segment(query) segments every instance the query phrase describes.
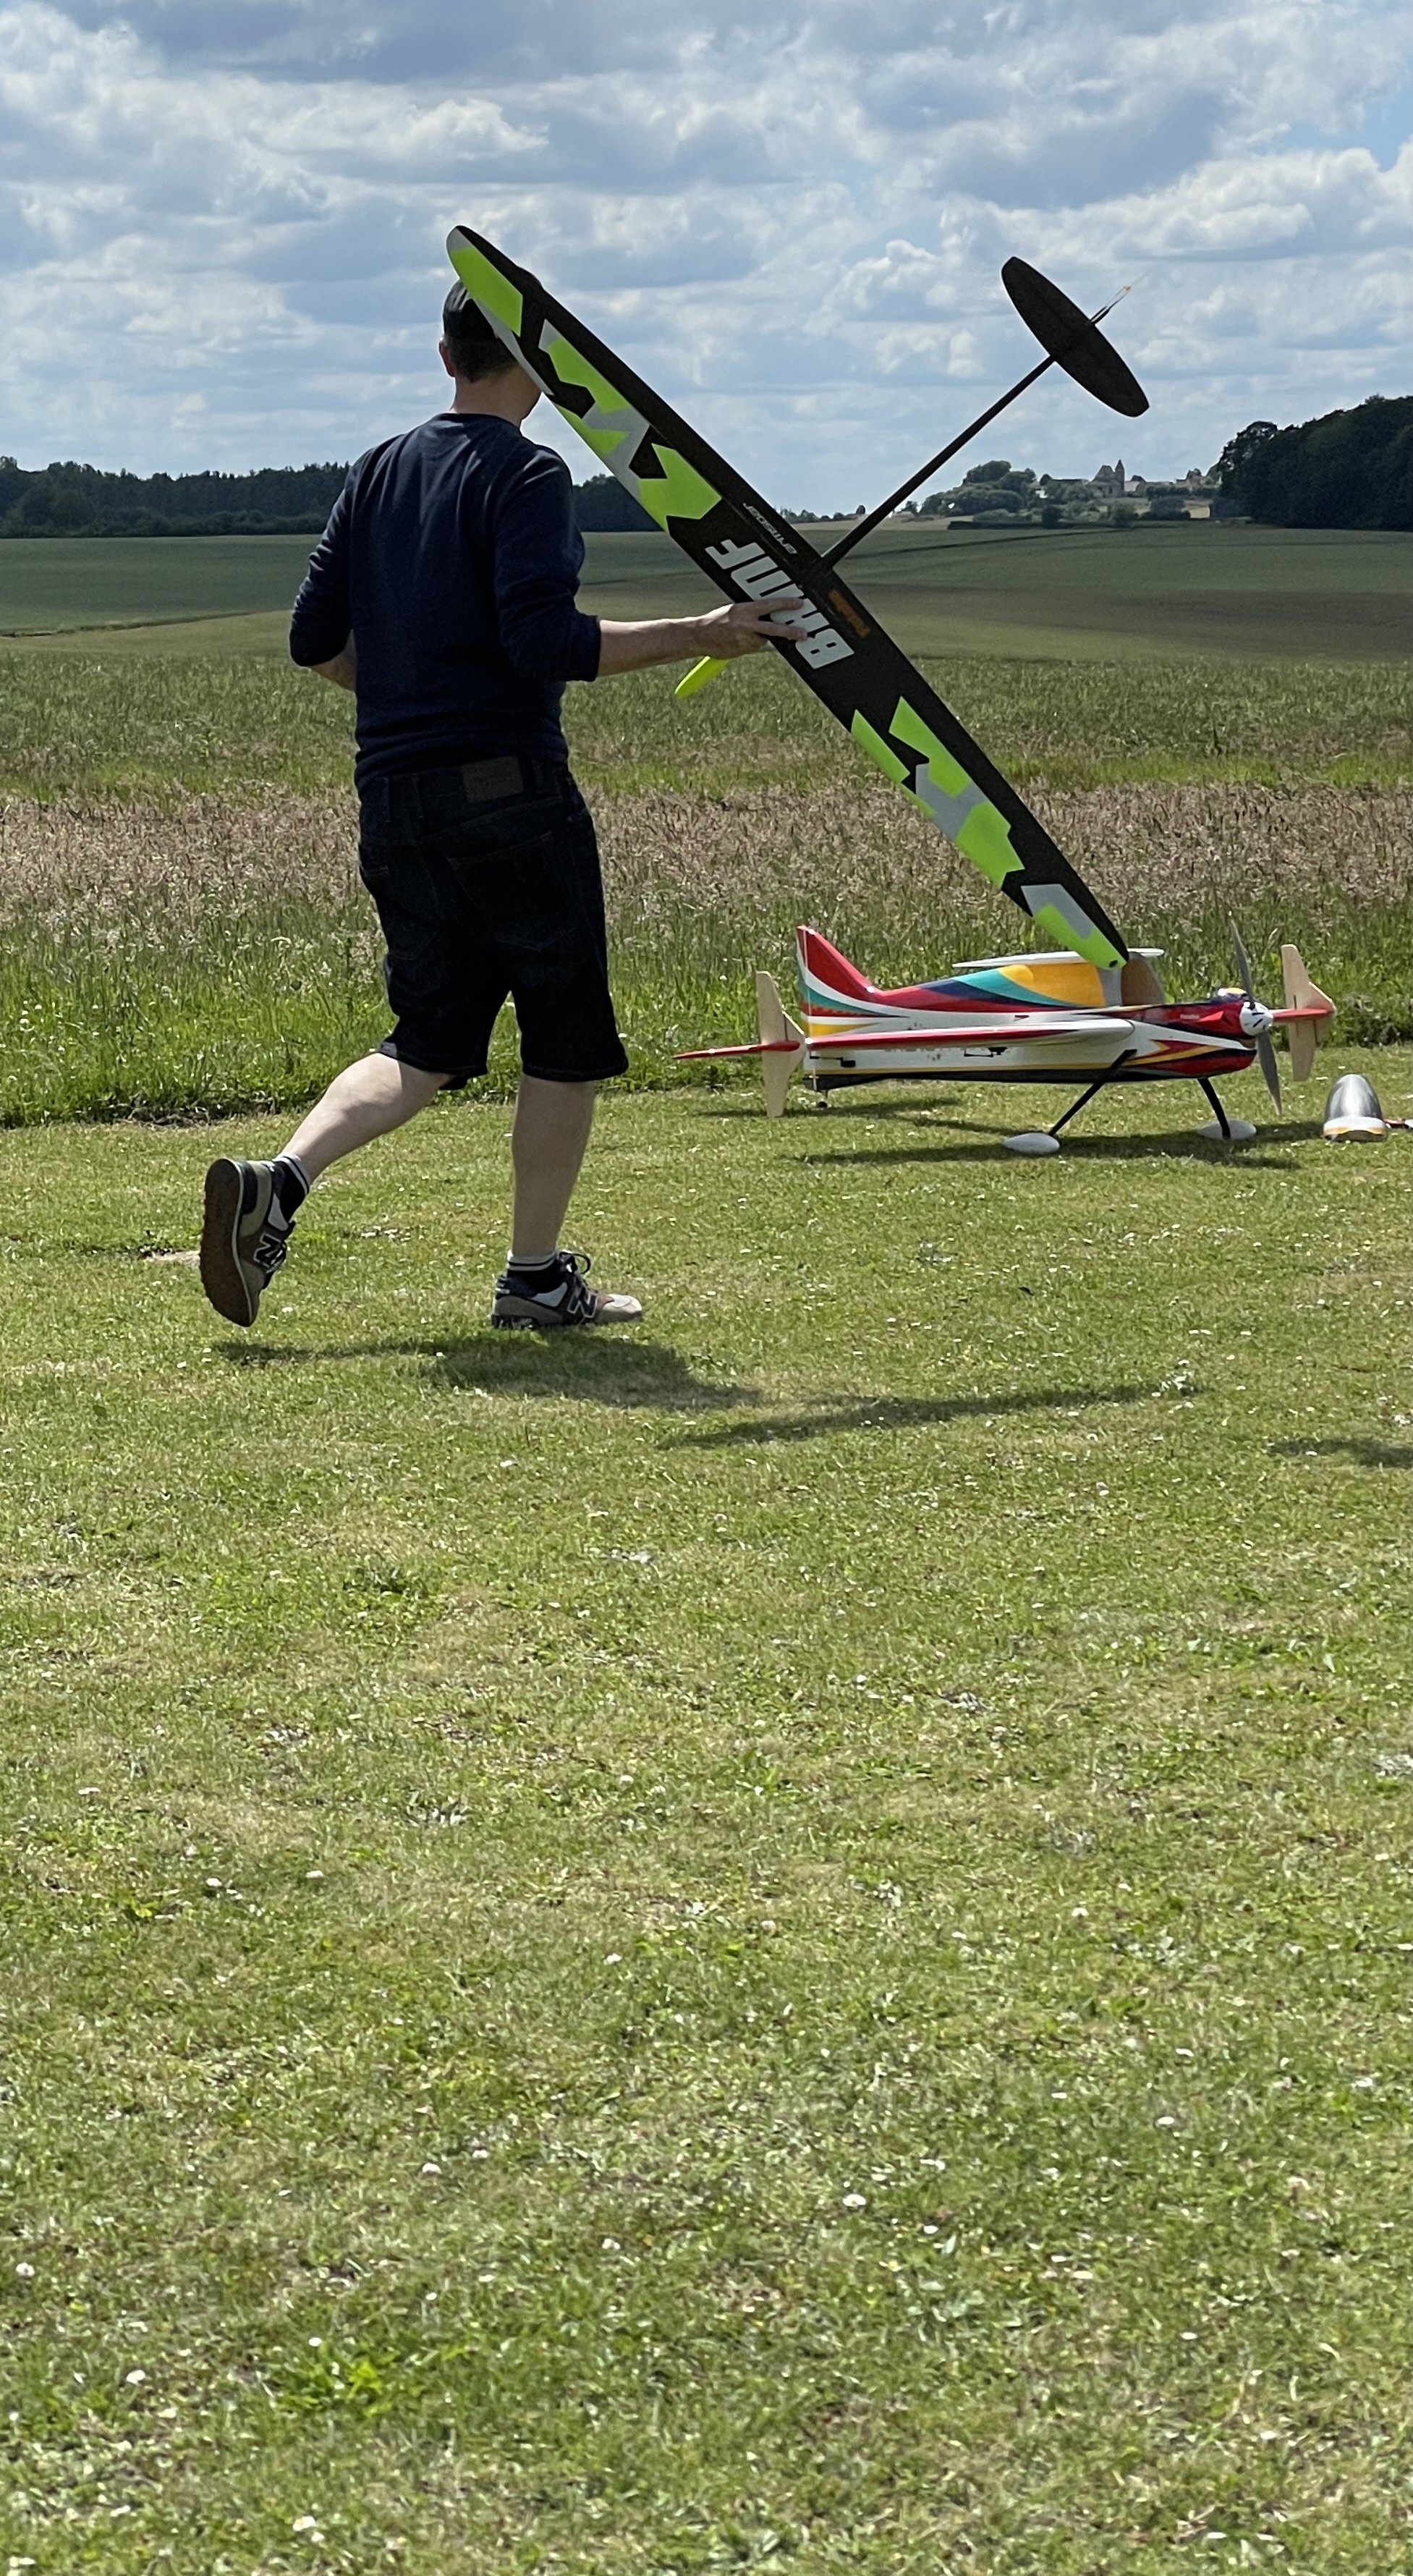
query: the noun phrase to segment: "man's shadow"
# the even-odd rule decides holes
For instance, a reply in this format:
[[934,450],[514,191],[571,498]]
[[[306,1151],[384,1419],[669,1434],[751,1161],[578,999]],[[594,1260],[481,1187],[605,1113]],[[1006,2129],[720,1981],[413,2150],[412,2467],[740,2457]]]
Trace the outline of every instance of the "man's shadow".
[[1269,1455],[1297,1460],[1303,1457],[1340,1458],[1367,1470],[1413,1470],[1413,1445],[1384,1442],[1368,1437],[1343,1436],[1318,1439],[1288,1439],[1269,1444]]
[[518,1397],[549,1397],[593,1403],[612,1409],[653,1409],[687,1412],[720,1410],[758,1403],[759,1389],[699,1378],[677,1352],[665,1344],[625,1339],[611,1341],[591,1333],[486,1332],[442,1338],[392,1339],[323,1347],[265,1343],[222,1343],[217,1354],[232,1366],[259,1369],[400,1358],[421,1360],[426,1382],[448,1390]]
[[682,1434],[676,1445],[717,1448],[812,1440],[834,1433],[863,1430],[884,1433],[925,1425],[1044,1412],[1077,1414],[1098,1406],[1147,1402],[1157,1391],[1152,1386],[1122,1385],[941,1396],[822,1395],[795,1411],[759,1415],[760,1388],[702,1379],[668,1345],[622,1341],[610,1343],[584,1334],[493,1335],[489,1332],[445,1339],[396,1339],[330,1346],[224,1343],[217,1354],[233,1367],[256,1369],[404,1358],[420,1360],[427,1383],[455,1392],[554,1398],[597,1404],[611,1410],[653,1410],[681,1414],[739,1412],[744,1418],[720,1429]]
[[942,1425],[959,1420],[998,1419],[1041,1412],[1077,1414],[1101,1405],[1126,1405],[1151,1401],[1161,1390],[1149,1385],[1121,1385],[1110,1387],[1044,1389],[930,1398],[885,1396],[817,1399],[810,1409],[796,1413],[760,1416],[705,1430],[684,1433],[675,1445],[699,1448],[729,1448],[764,1442],[798,1442],[838,1433],[862,1430],[888,1432],[924,1425]]

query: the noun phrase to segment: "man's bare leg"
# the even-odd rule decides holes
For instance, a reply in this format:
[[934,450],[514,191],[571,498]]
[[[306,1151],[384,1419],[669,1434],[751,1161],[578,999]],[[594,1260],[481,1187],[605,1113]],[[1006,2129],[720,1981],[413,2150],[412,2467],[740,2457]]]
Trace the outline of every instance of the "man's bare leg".
[[407,1121],[434,1098],[449,1077],[409,1066],[375,1052],[345,1068],[302,1122],[279,1158],[252,1162],[222,1155],[208,1168],[199,1261],[203,1285],[210,1302],[227,1320],[246,1327],[255,1321],[261,1298],[285,1258],[292,1223],[312,1181],[334,1161]]
[[582,1273],[589,1265],[561,1252],[560,1238],[571,1195],[583,1161],[593,1120],[597,1085],[591,1083],[552,1082],[526,1075],[520,1085],[511,1135],[515,1182],[511,1262],[497,1283],[491,1318],[493,1326],[539,1328],[641,1320],[642,1306],[636,1297],[590,1287]]
[[376,1051],[356,1061],[336,1078],[281,1151],[298,1161],[310,1183],[337,1160],[406,1122],[428,1105],[445,1084],[449,1076],[409,1066]]
[[553,1082],[525,1075],[520,1082],[511,1139],[514,1174],[514,1206],[511,1249],[513,1263],[533,1268],[550,1260],[558,1249],[569,1202],[583,1162],[593,1121],[597,1086],[593,1083]]

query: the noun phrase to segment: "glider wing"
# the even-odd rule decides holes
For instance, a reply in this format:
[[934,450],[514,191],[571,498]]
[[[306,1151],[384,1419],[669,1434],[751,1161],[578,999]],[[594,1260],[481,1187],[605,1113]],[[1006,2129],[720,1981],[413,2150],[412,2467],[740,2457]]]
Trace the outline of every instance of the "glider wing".
[[448,257],[468,293],[507,347],[600,460],[727,597],[764,600],[795,589],[807,599],[806,634],[774,647],[885,772],[981,872],[1061,948],[1076,950],[1098,968],[1122,965],[1128,953],[1115,926],[1029,808],[828,563],[671,409],[527,272],[470,229],[457,226],[447,238]]

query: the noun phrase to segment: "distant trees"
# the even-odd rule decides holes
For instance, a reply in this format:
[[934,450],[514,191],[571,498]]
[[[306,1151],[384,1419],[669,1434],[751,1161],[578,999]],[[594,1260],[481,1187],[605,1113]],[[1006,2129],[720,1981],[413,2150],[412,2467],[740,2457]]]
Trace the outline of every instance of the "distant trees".
[[974,518],[982,513],[1014,517],[1032,508],[1037,500],[1037,478],[1031,469],[1015,469],[1007,459],[991,459],[967,470],[959,487],[929,495],[919,506],[919,517],[963,515]]
[[611,473],[588,478],[583,484],[574,486],[574,503],[577,525],[581,531],[651,531],[658,525],[626,488]]
[[243,475],[213,473],[141,477],[66,461],[28,472],[11,457],[0,458],[0,536],[91,536],[320,532],[347,473],[344,464],[309,465],[288,469],[262,469]]
[[[0,537],[155,536],[288,533],[320,534],[347,475],[346,464],[331,463],[283,469],[261,469],[242,475],[211,473],[141,477],[66,461],[27,471],[12,457],[0,457]],[[575,516],[581,529],[651,530],[656,524],[615,477],[602,473],[575,487]]]
[[1215,470],[1224,494],[1257,521],[1280,526],[1403,529],[1413,526],[1413,396],[1391,398],[1372,396],[1356,407],[1283,429],[1266,420],[1252,422],[1229,441]]

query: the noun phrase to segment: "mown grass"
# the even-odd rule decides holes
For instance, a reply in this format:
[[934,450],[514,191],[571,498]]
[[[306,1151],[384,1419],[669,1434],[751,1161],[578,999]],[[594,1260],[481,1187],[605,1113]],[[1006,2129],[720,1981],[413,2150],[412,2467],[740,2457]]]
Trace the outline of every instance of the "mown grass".
[[[527,1346],[482,1324],[505,1237],[505,1113],[450,1105],[320,1185],[256,1334],[215,1323],[184,1260],[207,1153],[269,1149],[278,1130],[44,1129],[0,1137],[5,1187],[4,1798],[3,2543],[46,2576],[407,2568],[412,2576],[663,2576],[757,2564],[891,2576],[1175,2576],[1188,2565],[1360,2576],[1399,2562],[1407,2352],[1401,2134],[1405,1674],[1388,1613],[1403,1550],[1404,1142],[1335,1152],[1291,1118],[1239,1155],[1194,1144],[1182,1094],[1109,1098],[1055,1165],[1016,1167],[998,1146],[1015,1100],[967,1092],[765,1121],[734,1096],[610,1099],[575,1214],[606,1275],[648,1297],[637,1336]],[[1406,1107],[1398,1062],[1367,1058],[1388,1107]]]

